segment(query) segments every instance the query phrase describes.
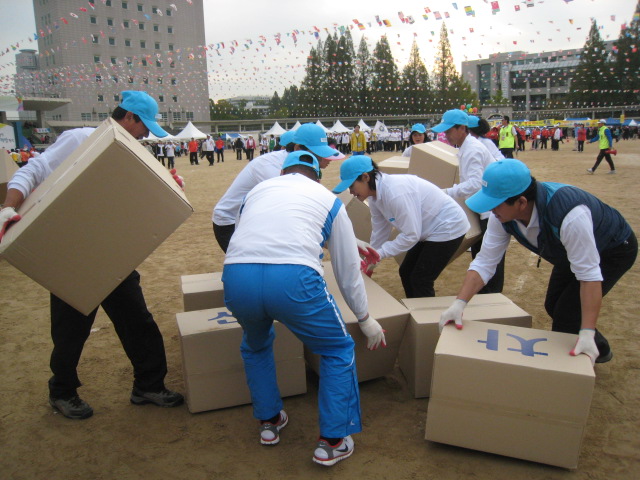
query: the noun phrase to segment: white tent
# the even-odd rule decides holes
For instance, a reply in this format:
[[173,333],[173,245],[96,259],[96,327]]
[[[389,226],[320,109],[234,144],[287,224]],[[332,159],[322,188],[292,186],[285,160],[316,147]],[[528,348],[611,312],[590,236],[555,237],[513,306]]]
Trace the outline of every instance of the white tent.
[[296,131],[301,125],[301,124],[298,120],[295,125],[289,130],[292,131]]
[[197,139],[204,139],[208,135],[202,132],[193,125],[190,120],[183,130],[175,136],[175,138],[186,139],[194,138]]
[[388,134],[388,130],[384,123],[380,122],[382,121],[377,121],[372,131],[378,135],[386,135]]
[[175,140],[178,138],[170,134],[165,137],[160,138],[156,136],[150,131],[149,130],[149,135],[143,139],[139,140],[141,141],[148,142],[162,142],[166,141]]
[[316,125],[320,126],[325,132],[326,133],[330,132],[329,131],[320,121],[319,119],[316,123]]
[[337,120],[333,126],[329,129],[330,132],[335,133],[347,133],[351,131],[346,127],[338,120]]
[[277,121],[276,121],[272,127],[266,132],[262,135],[269,135],[280,136],[287,131],[281,127]]
[[630,119],[632,120],[626,125],[629,126],[637,126],[638,124],[634,119]]
[[360,119],[358,123],[358,126],[359,124],[361,130],[373,130],[362,120],[364,119]]

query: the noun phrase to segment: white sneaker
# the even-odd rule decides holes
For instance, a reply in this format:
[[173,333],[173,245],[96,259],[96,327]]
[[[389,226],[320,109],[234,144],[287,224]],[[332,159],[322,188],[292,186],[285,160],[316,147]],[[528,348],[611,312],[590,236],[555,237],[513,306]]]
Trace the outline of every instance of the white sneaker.
[[586,170],[588,172],[586,173],[592,174],[595,172],[590,168]]
[[607,174],[616,174],[616,170],[609,170],[611,171],[607,172]]
[[260,426],[260,430],[261,444],[266,445],[274,445],[280,442],[279,432],[288,424],[288,417],[285,411],[281,409],[279,420],[275,424],[268,422],[263,422]]
[[331,466],[342,460],[346,459],[353,454],[354,448],[354,441],[350,435],[345,437],[335,446],[330,446],[327,441],[320,439],[315,450],[313,458],[313,462],[326,466]]

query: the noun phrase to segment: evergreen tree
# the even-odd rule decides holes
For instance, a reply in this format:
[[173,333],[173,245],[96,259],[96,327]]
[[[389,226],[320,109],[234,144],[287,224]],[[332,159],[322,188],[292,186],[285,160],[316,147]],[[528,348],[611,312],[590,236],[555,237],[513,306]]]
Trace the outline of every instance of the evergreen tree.
[[299,89],[295,84],[290,87],[285,89],[281,101],[281,105],[288,110],[289,116],[295,118],[299,116]]
[[625,29],[621,30],[619,37],[615,44],[614,55],[615,53],[615,62],[613,66],[614,78],[612,83],[613,87],[617,90],[614,95],[616,105],[635,104],[640,103],[640,56],[639,52],[640,44],[640,1],[636,6],[635,14],[630,24]]
[[398,113],[398,69],[396,65],[386,36],[382,36],[376,45],[373,54],[372,91],[372,98],[373,114],[394,114]]
[[427,69],[419,54],[419,50],[416,42],[414,38],[408,62],[403,70],[400,82],[401,102],[402,113],[412,114],[425,113],[430,106],[429,102],[432,94],[429,76]]
[[334,96],[329,98],[329,102],[333,102],[337,115],[344,116],[352,114],[354,101],[355,85],[355,76],[354,63],[355,53],[352,36],[350,32],[347,28],[341,35],[337,44],[335,78],[337,91],[334,94]]
[[324,79],[324,62],[322,55],[324,50],[322,42],[320,40],[316,47],[311,49],[307,62],[306,73],[301,85],[299,92],[299,104],[301,111],[300,116],[320,116],[321,107],[324,101],[323,95]]
[[269,111],[274,112],[278,111],[281,107],[281,100],[279,96],[277,91],[275,91],[272,97],[269,105],[271,110]]
[[614,103],[612,98],[602,91],[609,91],[612,78],[610,69],[611,65],[605,48],[605,44],[600,35],[597,23],[594,19],[581,55],[580,62],[575,72],[570,91],[569,100],[579,107],[585,106],[609,104]]
[[366,115],[370,113],[371,103],[372,99],[371,86],[373,71],[373,59],[369,51],[368,45],[363,35],[360,42],[356,59],[354,73],[355,79],[354,86],[355,90],[354,97],[354,109],[353,114]]
[[321,115],[337,115],[336,99],[340,92],[339,81],[339,72],[337,59],[338,55],[338,42],[337,33],[328,36],[324,46],[325,82],[323,91],[324,103],[321,109]]

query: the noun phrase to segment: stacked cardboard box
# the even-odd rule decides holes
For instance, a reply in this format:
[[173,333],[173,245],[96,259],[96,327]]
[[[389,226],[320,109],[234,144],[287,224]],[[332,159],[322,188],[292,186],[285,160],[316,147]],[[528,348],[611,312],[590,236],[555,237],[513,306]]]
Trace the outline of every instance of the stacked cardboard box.
[[[406,379],[410,390],[416,398],[426,397],[430,395],[434,355],[439,336],[439,326],[440,314],[449,307],[454,300],[454,296],[443,297],[403,299],[402,303],[409,309],[411,314],[399,353],[399,366]],[[464,320],[488,322],[530,328],[532,324],[532,317],[502,294],[488,294],[484,295],[475,295],[464,309]]]
[[[240,346],[242,339],[242,327],[225,307],[205,310],[181,313],[177,314],[177,321],[180,335],[183,364],[183,376],[186,388],[186,397],[189,411],[193,413],[251,403],[250,393],[246,383],[243,361],[240,352]],[[274,344],[274,355],[279,389],[282,397],[306,393],[306,378],[302,344],[285,326],[278,322],[274,322],[276,337]]]
[[25,200],[18,212],[23,218],[7,230],[0,246],[0,254],[10,263],[47,289],[83,313],[88,314],[177,228],[190,216],[193,210],[186,197],[167,170],[135,139],[114,121],[108,118]]
[[352,223],[356,238],[366,242],[370,241],[372,230],[370,209],[367,204],[362,202],[350,194],[348,190],[345,191],[337,195],[344,205],[348,215]]
[[187,312],[221,307],[225,307],[224,298],[224,292],[222,280],[222,272],[216,272],[203,274],[187,275],[181,277],[181,285],[183,297],[184,311]]
[[391,174],[407,174],[409,167],[409,157],[399,156],[394,156],[380,162],[378,165],[379,170],[384,173]]
[[[358,380],[364,381],[384,376],[392,372],[394,368],[401,342],[409,315],[409,311],[369,277],[363,276],[369,305],[369,312],[381,325],[385,332],[387,346],[373,351],[367,350],[367,338],[361,332],[356,318],[347,305],[340,292],[330,263],[324,263],[325,273],[324,277],[328,288],[340,310],[348,331],[355,341],[355,350]],[[319,374],[319,357],[305,347],[305,358],[308,364],[315,372]]]
[[569,352],[574,346],[578,336],[567,334],[479,322],[464,321],[464,329],[459,331],[451,326],[445,327],[436,348],[433,382],[426,423],[425,439],[472,449],[568,468],[577,468],[581,443],[589,412],[595,381],[595,376],[590,360],[586,355],[570,356]]

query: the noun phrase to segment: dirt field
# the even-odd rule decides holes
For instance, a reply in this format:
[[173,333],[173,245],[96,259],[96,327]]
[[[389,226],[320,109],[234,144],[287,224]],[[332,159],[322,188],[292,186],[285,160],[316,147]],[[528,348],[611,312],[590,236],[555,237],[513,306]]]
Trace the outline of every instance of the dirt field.
[[[640,367],[637,287],[640,282],[640,261],[604,300],[599,326],[612,345],[614,357],[610,363],[596,366],[597,381],[578,470],[572,471],[428,442],[423,439],[428,399],[413,399],[398,368],[390,376],[360,384],[364,431],[355,437],[356,451],[353,457],[329,469],[313,464],[311,458],[317,436],[316,379],[309,374],[309,393],[283,401],[291,419],[278,447],[261,447],[250,405],[192,415],[185,406],[172,410],[130,405],[131,368],[108,318],[100,311],[80,364],[81,396],[93,406],[95,413],[89,420],[71,421],[53,412],[47,401],[50,351],[48,292],[2,260],[0,266],[0,372],[4,382],[0,406],[0,479],[48,480],[169,478],[179,480],[275,478],[382,479],[609,479],[640,479]],[[164,335],[169,365],[168,387],[184,392],[179,339],[175,316],[181,310],[180,275],[221,271],[224,256],[212,236],[211,209],[245,164],[228,151],[223,164],[190,166],[186,157],[175,159],[179,172],[187,181],[187,193],[196,213],[139,267],[147,302]],[[608,175],[605,161],[593,177],[586,173],[597,153],[595,144],[587,145],[584,153],[572,152],[573,144],[562,144],[560,152],[527,151],[518,157],[527,163],[537,179],[569,183],[584,188],[620,210],[637,233],[640,229],[640,209],[636,209],[640,176],[640,140],[618,142],[617,175]],[[534,328],[551,328],[542,303],[551,266],[544,262],[536,269],[536,257],[515,243],[507,253],[505,294],[534,316]],[[456,295],[470,258],[467,253],[448,267],[437,282],[437,295]],[[387,259],[373,277],[397,299],[404,297],[394,259]],[[322,182],[330,188],[337,184],[339,165],[330,165]],[[377,162],[391,155],[380,152],[373,157]]]

